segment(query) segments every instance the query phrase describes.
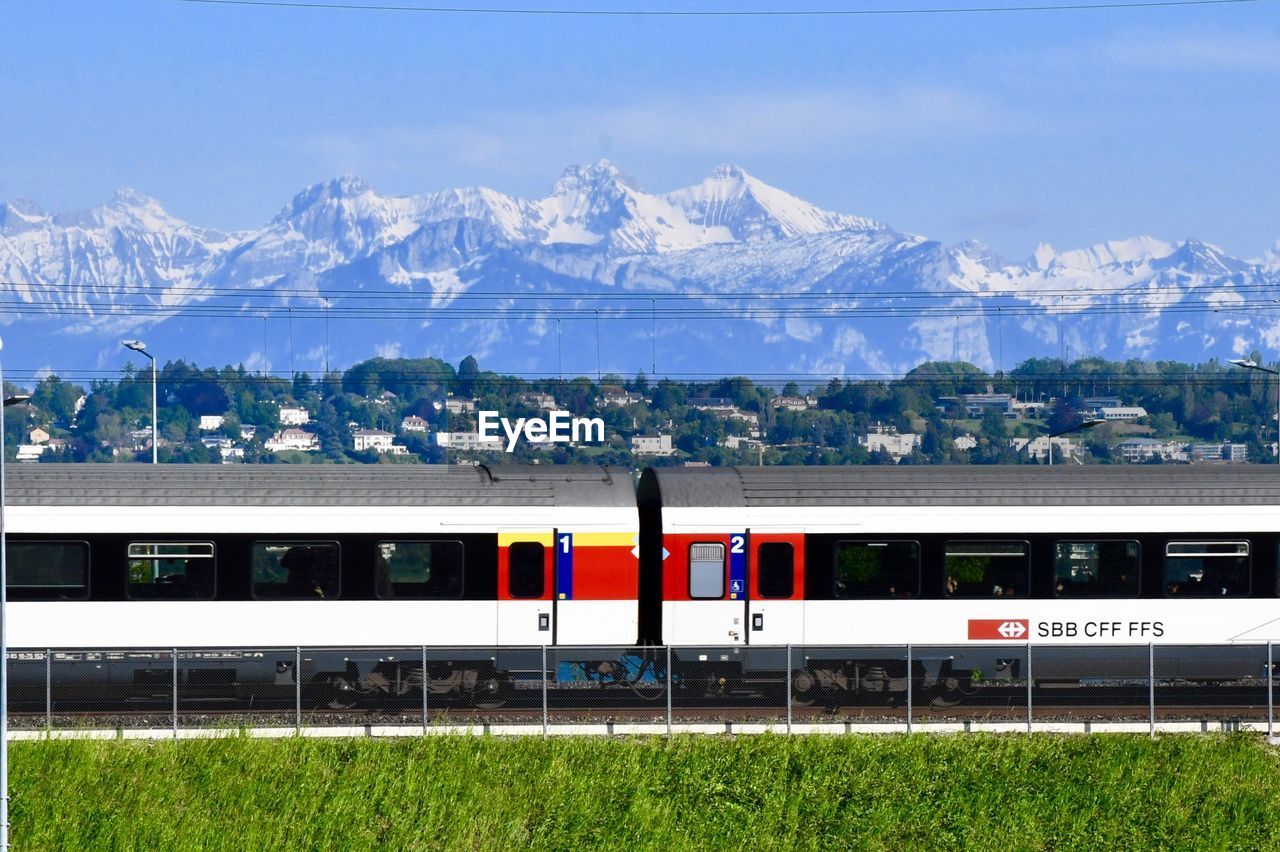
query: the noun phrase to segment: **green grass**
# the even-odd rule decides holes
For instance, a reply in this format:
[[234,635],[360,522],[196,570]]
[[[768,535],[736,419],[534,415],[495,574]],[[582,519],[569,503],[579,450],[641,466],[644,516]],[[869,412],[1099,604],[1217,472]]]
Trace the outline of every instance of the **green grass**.
[[989,736],[888,737],[680,737],[673,739],[511,739],[453,736],[398,740],[254,740],[245,738],[157,743],[71,741],[12,744],[12,836],[17,849],[579,849],[712,849],[837,848],[895,849],[1280,849],[1280,763],[1275,752],[1253,737]]

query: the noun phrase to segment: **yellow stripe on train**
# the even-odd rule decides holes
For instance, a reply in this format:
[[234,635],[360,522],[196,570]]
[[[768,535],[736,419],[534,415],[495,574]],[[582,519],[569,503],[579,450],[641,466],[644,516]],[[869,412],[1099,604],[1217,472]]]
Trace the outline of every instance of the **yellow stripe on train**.
[[547,547],[554,547],[554,532],[549,530],[539,530],[535,531],[504,531],[498,533],[498,547],[507,547],[514,543],[529,542],[542,544]]
[[560,530],[560,532],[572,532],[574,547],[622,547],[631,548],[638,545],[638,534],[634,532],[577,532],[570,530]]

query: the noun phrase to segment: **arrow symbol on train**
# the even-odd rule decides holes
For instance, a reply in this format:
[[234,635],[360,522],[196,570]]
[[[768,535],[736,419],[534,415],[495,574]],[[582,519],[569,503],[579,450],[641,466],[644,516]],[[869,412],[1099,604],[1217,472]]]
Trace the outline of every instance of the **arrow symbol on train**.
[[664,562],[670,555],[670,553],[664,546],[662,552],[662,558]]
[[999,626],[996,631],[1006,638],[1019,638],[1027,632],[1027,628],[1024,623],[1017,621],[1006,621]]

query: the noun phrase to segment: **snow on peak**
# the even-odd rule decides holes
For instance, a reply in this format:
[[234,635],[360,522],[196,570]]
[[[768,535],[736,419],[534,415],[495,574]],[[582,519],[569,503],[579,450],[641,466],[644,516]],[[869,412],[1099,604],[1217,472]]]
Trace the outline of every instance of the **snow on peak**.
[[0,233],[15,233],[44,225],[50,220],[48,214],[36,203],[27,199],[18,198],[7,202],[0,203]]
[[1277,240],[1271,248],[1266,251],[1262,259],[1261,264],[1265,269],[1280,271],[1280,240]]
[[599,189],[607,189],[614,184],[633,189],[638,189],[633,179],[625,175],[608,160],[601,159],[594,163],[587,165],[576,164],[566,167],[553,189],[553,195],[557,195]]
[[797,197],[764,183],[735,164],[717,166],[701,184],[667,194],[667,199],[684,209],[690,222],[709,228],[717,227],[724,228],[737,240],[777,239],[849,229],[864,230],[878,228],[877,223],[857,217],[828,212]]
[[1141,263],[1168,257],[1175,252],[1176,246],[1149,236],[1140,236],[1128,239],[1108,241],[1086,248],[1067,251],[1059,253],[1054,251],[1050,245],[1043,243],[1037,248],[1034,257],[1036,268],[1047,269],[1050,265],[1079,270],[1094,270],[1113,265]]

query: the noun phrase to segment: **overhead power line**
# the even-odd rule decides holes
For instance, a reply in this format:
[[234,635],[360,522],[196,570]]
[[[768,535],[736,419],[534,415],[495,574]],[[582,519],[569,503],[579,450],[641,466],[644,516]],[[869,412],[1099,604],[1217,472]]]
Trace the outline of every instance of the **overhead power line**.
[[[243,299],[305,299],[319,302],[336,300],[425,302],[440,299],[450,302],[484,300],[567,301],[720,301],[739,300],[790,301],[827,299],[980,300],[1055,298],[1098,296],[1156,299],[1188,293],[1212,292],[1246,294],[1263,292],[1280,293],[1278,280],[1274,282],[1239,283],[1228,287],[1205,286],[1197,288],[1157,285],[1139,290],[1131,286],[1091,285],[1025,288],[1014,291],[988,290],[984,291],[893,289],[846,289],[796,292],[772,290],[702,291],[625,290],[609,292],[510,290],[480,290],[443,294],[431,290],[413,291],[370,292],[360,288],[313,288],[291,287],[254,288],[235,286],[213,286],[198,284],[173,285],[157,288],[128,283],[114,290],[123,296],[206,297],[222,296]],[[66,282],[30,282],[0,281],[0,287],[37,296],[46,292],[77,294],[87,289],[84,285]]]
[[664,9],[640,8],[616,9],[492,7],[468,6],[432,6],[411,4],[318,2],[306,0],[168,0],[180,3],[221,6],[346,11],[415,13],[439,15],[468,15],[566,17],[743,18],[816,18],[1053,12],[1067,12],[1231,5],[1266,2],[1268,0],[1137,0],[1133,2],[1096,2],[963,6],[939,6],[915,8],[876,7],[845,9],[777,9],[755,10]]
[[[1049,373],[996,375],[992,373],[965,375],[928,374],[907,376],[889,373],[849,373],[841,375],[801,372],[736,372],[674,371],[648,377],[654,382],[668,379],[687,383],[714,384],[722,380],[744,378],[762,384],[794,381],[812,384],[826,384],[834,378],[846,383],[876,383],[915,387],[951,384],[964,387],[992,382],[1020,386],[1036,383],[1051,384],[1082,384],[1168,387],[1174,389],[1185,385],[1225,387],[1258,383],[1249,371],[1224,369],[1220,372],[1190,371],[1140,375],[1111,372],[1084,372],[1068,370]],[[159,373],[158,384],[171,386],[204,382],[229,386],[248,386],[270,381],[291,382],[292,375],[280,371],[260,372],[246,370],[243,375],[208,377]],[[118,381],[125,370],[58,370],[8,367],[5,380],[39,382],[52,374],[64,382]],[[533,382],[552,383],[567,386],[583,380],[598,384],[594,377],[585,373],[563,378],[553,371],[502,372],[470,380],[491,386]],[[380,383],[417,382],[456,383],[461,380],[451,370],[420,368],[421,369],[375,370]],[[139,382],[150,383],[148,372],[135,370],[132,376]],[[620,371],[612,370],[605,375],[621,375]],[[220,373],[223,368],[201,368]]]
[[606,308],[571,306],[549,307],[492,306],[420,307],[400,305],[345,307],[259,305],[251,307],[200,303],[176,306],[141,303],[70,305],[0,300],[0,311],[21,316],[106,318],[111,317],[157,318],[181,317],[260,320],[264,315],[300,319],[448,322],[476,321],[593,320],[598,316],[603,319],[654,322],[660,320],[761,322],[792,319],[828,320],[847,319],[917,319],[1053,317],[1057,318],[1144,315],[1158,312],[1162,315],[1280,311],[1280,302],[1269,298],[1217,303],[1203,302],[1109,302],[1085,305],[1059,304],[991,304],[983,302],[939,305],[868,305],[692,306],[684,304],[667,307],[652,305],[613,306]]

